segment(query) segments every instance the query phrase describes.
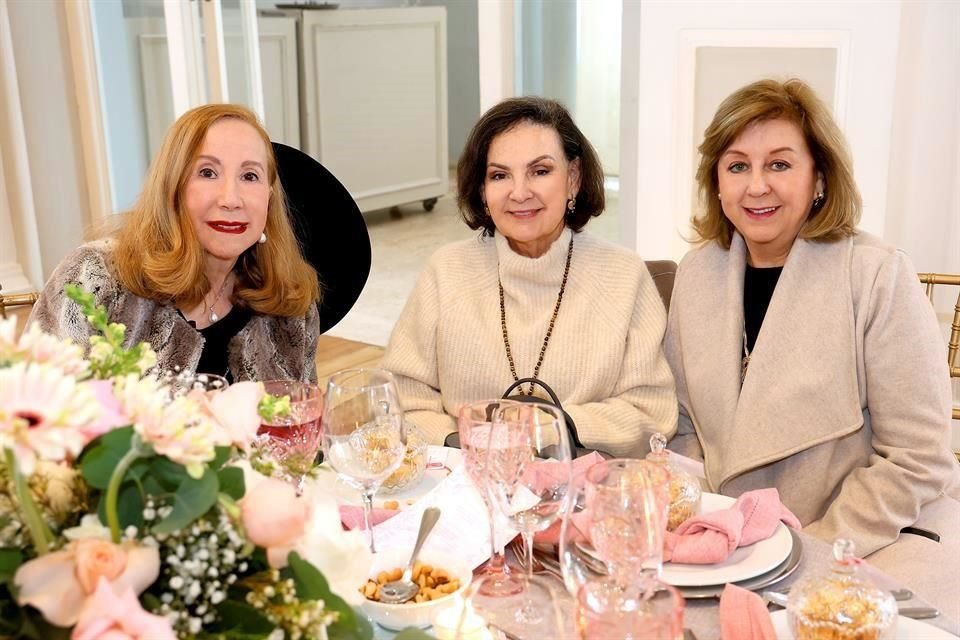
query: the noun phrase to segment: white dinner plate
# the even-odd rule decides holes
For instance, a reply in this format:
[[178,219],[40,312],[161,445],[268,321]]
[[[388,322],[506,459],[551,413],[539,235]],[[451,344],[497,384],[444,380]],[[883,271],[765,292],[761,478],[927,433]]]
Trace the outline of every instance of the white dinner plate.
[[[784,523],[779,523],[773,535],[752,545],[738,548],[723,562],[710,565],[686,564],[668,562],[663,565],[661,580],[676,587],[703,587],[743,581],[767,573],[783,563],[790,553],[793,545],[793,538]],[[699,512],[703,513],[728,508],[734,504],[735,499],[717,494],[703,493]],[[582,545],[582,550],[595,556],[597,552],[588,545]]]
[[[390,494],[378,492],[374,499],[374,508],[385,508],[385,504],[396,502],[399,511],[409,507],[435,487],[455,469],[462,461],[462,451],[458,449],[430,445],[427,449],[427,468],[419,481],[399,491]],[[337,495],[340,504],[361,505],[360,492],[342,479],[337,480]]]
[[[772,536],[748,546],[738,548],[723,562],[711,565],[682,564],[669,562],[664,564],[662,578],[664,582],[678,587],[716,585],[742,581],[765,573],[775,568],[787,558],[792,548],[793,540],[787,527],[781,521]],[[717,494],[703,493],[700,510],[701,513],[727,508],[734,504],[734,498]]]
[[[956,640],[955,636],[943,630],[919,620],[899,616],[897,620],[897,627],[895,640]],[[789,628],[787,610],[779,610],[771,614],[771,618],[778,640],[793,640],[793,635]]]

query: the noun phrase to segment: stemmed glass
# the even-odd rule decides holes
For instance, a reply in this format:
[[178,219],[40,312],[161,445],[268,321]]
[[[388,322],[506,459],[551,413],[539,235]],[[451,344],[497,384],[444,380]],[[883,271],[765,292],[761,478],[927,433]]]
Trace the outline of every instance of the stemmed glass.
[[[499,511],[521,534],[525,546],[526,578],[528,585],[532,578],[534,534],[549,528],[563,512],[572,472],[570,449],[565,421],[562,414],[555,406],[539,403],[524,403],[500,408],[500,420],[494,423],[490,446],[487,451],[487,478],[488,488]],[[550,603],[539,601],[529,588],[521,605],[515,612],[515,621],[525,625],[536,625],[544,620],[544,611]]]
[[495,520],[497,512],[487,482],[489,474],[487,469],[488,461],[487,451],[494,441],[495,430],[494,426],[499,417],[499,412],[503,408],[521,404],[513,400],[497,399],[473,402],[463,406],[458,415],[458,427],[465,469],[471,480],[483,499],[488,511],[491,546],[491,557],[483,571],[483,579],[478,592],[481,596],[492,597],[503,597],[517,594],[523,590],[523,583],[511,575],[502,550],[497,543]]
[[608,460],[591,467],[586,473],[586,508],[589,513],[587,529],[596,553],[605,564],[610,577],[588,580],[581,585],[577,594],[578,624],[583,638],[634,637],[673,639],[682,635],[683,599],[674,588],[660,581],[664,535],[666,531],[670,475],[666,468],[648,461],[632,460]]
[[389,372],[375,369],[352,369],[337,373],[329,379],[323,413],[322,440],[325,459],[341,477],[360,491],[363,505],[364,527],[368,532],[371,552],[376,553],[371,521],[373,497],[383,481],[401,465],[406,449],[402,411],[393,377]]
[[264,392],[279,397],[290,397],[290,410],[288,414],[263,421],[258,431],[258,442],[282,464],[284,474],[289,481],[296,485],[298,493],[302,493],[305,477],[313,466],[320,447],[320,418],[323,406],[323,397],[319,388],[316,384],[290,380],[263,381]]

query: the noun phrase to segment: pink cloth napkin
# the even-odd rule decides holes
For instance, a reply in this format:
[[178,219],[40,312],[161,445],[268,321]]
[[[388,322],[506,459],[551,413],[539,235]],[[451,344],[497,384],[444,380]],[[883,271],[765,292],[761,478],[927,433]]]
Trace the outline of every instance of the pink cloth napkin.
[[772,536],[780,521],[795,529],[800,529],[801,525],[795,516],[780,501],[778,492],[774,487],[747,492],[740,496],[732,507],[691,517],[683,523],[673,532],[666,532],[664,548],[664,561],[692,564],[712,564],[722,562],[739,546],[746,546]]
[[[340,512],[340,517],[345,530],[349,530],[362,528],[363,524],[363,511],[362,507],[341,505],[339,508]],[[371,526],[376,525],[389,519],[401,512],[395,509],[387,509],[373,508],[371,516]]]
[[[586,471],[595,464],[604,460],[603,456],[596,452],[592,452],[586,456],[574,459],[572,463],[572,483],[568,491],[572,492],[581,490],[585,482]],[[560,532],[562,523],[558,520],[548,529],[535,535],[535,543],[545,545],[559,545]],[[589,515],[585,512],[573,514],[573,522],[576,528],[574,532],[575,539],[586,539],[589,525]],[[550,466],[544,467],[544,473],[550,473]]]
[[776,640],[777,637],[767,608],[761,597],[754,593],[732,584],[727,584],[721,595],[719,606],[720,636],[721,640]]

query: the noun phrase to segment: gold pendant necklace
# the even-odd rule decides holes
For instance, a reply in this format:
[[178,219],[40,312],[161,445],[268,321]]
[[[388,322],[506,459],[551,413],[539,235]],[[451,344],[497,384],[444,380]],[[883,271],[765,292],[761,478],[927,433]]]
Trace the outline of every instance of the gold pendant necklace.
[[[573,245],[573,235],[571,234],[562,281],[549,325],[541,347],[538,359],[533,372],[532,378],[537,379],[554,326],[558,315],[568,278],[571,261]],[[503,341],[510,369],[514,382],[519,380],[516,370],[508,335],[505,311],[504,292],[498,269],[498,278],[500,313],[501,324]],[[532,395],[534,390],[534,384],[530,383],[528,391],[524,391],[521,385],[520,391],[521,395]]]

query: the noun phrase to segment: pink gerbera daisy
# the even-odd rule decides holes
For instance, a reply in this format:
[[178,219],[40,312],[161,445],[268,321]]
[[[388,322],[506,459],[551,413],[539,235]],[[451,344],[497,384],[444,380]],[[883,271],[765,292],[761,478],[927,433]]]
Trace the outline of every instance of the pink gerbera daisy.
[[52,366],[33,363],[18,363],[0,370],[0,449],[12,449],[21,471],[28,475],[32,472],[37,459],[57,461],[78,455],[87,441],[83,429],[99,418],[99,405],[88,385]]

